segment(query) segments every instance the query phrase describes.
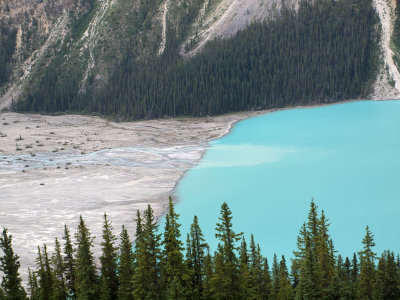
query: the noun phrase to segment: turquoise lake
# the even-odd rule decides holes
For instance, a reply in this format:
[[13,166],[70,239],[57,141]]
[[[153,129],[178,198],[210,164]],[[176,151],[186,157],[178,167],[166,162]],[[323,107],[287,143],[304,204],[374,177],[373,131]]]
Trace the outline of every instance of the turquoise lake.
[[300,227],[306,219],[312,197],[320,209],[324,210],[331,223],[330,232],[336,249],[346,257],[361,249],[366,225],[368,225],[375,236],[376,253],[388,249],[398,252],[400,248],[400,101],[361,101],[318,107],[283,110],[247,119],[237,123],[229,134],[210,143],[210,147],[199,164],[188,172],[179,183],[175,191],[178,198],[177,211],[180,215],[182,237],[185,239],[194,215],[198,215],[200,225],[212,250],[216,250],[215,228],[221,203],[226,201],[232,210],[234,229],[238,232],[244,232],[246,239],[253,233],[264,254],[271,260],[274,253],[292,257],[292,251],[296,249],[296,240]]

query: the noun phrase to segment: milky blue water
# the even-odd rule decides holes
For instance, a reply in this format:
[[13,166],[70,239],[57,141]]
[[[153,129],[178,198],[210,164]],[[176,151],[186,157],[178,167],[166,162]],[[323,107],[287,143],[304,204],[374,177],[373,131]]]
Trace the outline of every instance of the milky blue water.
[[264,253],[270,259],[274,253],[290,256],[295,248],[297,234],[308,213],[310,201],[313,197],[319,208],[324,210],[331,222],[330,231],[336,248],[341,253],[348,256],[361,249],[361,243],[367,224],[372,231],[377,245],[375,249],[378,253],[389,248],[396,252],[400,251],[400,101],[363,101],[320,107],[279,111],[252,118],[239,122],[228,135],[212,142],[202,161],[185,175],[178,185],[176,191],[178,198],[177,211],[181,214],[182,232],[185,238],[194,215],[198,216],[204,234],[214,250],[216,245],[215,228],[221,203],[226,201],[232,210],[234,227],[237,232],[244,231],[247,239],[252,232]]

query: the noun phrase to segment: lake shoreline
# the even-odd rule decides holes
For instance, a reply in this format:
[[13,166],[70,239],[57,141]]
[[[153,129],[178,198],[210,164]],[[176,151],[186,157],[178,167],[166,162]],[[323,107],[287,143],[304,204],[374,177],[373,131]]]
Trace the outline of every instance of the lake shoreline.
[[[308,109],[317,108],[348,103],[352,103],[366,101],[398,101],[399,99],[353,99],[349,100],[344,100],[336,102],[328,103],[317,104],[305,105],[289,106],[280,108],[273,108],[265,110],[255,111],[248,111],[249,115],[241,116],[238,119],[230,121],[225,131],[218,136],[208,140],[200,159],[196,162],[193,168],[197,166],[203,158],[210,146],[209,143],[214,140],[219,139],[231,133],[235,125],[240,122],[244,120],[266,114],[282,111],[297,109]],[[180,182],[185,176],[192,168],[190,168],[183,173],[179,180],[175,182],[174,187],[171,192],[174,202],[177,203],[180,201],[179,197],[176,191],[178,186]],[[234,113],[223,115],[221,116],[233,116],[242,113]],[[162,215],[164,216],[166,212]]]
[[84,216],[96,239],[96,253],[98,252],[102,218],[104,212],[108,213],[117,234],[121,224],[125,224],[131,233],[135,231],[133,219],[137,209],[143,211],[148,203],[152,205],[158,220],[164,215],[168,204],[168,196],[173,195],[175,203],[180,201],[175,190],[188,171],[193,169],[202,160],[212,141],[230,134],[237,123],[245,119],[283,110],[310,108],[361,101],[357,100],[305,106],[297,106],[235,113],[212,117],[167,119],[116,123],[96,117],[73,115],[51,116],[30,114],[0,113],[0,212],[0,223],[4,224],[15,235],[15,251],[21,254],[21,263],[24,268],[30,266],[36,255],[34,251],[39,243],[46,243],[51,251],[54,236],[61,236],[64,223],[74,230],[80,214]]
[[79,214],[83,216],[95,239],[95,253],[99,253],[103,213],[107,213],[114,226],[114,234],[119,235],[120,227],[123,223],[133,236],[136,226],[134,221],[137,210],[143,211],[150,203],[158,220],[164,213],[168,205],[168,197],[184,172],[199,162],[210,140],[225,135],[232,122],[260,113],[245,112],[232,115],[198,118],[183,118],[117,123],[95,117],[75,115],[49,116],[30,114],[0,113],[0,223],[7,227],[14,236],[14,249],[21,256],[22,274],[26,277],[26,267],[34,267],[37,245],[45,243],[52,252],[55,237],[62,237],[64,224],[74,231],[79,219]]
[[[176,208],[181,217],[182,231],[188,232],[194,214],[198,216],[206,239],[212,243],[220,204],[227,201],[238,225],[235,229],[248,235],[253,232],[270,258],[274,252],[291,256],[285,249],[295,249],[296,236],[309,208],[310,199],[314,198],[318,206],[326,212],[334,225],[330,229],[336,241],[339,252],[347,254],[360,248],[364,228],[367,223],[376,235],[379,250],[398,247],[388,236],[388,232],[396,229],[384,227],[387,219],[390,224],[398,220],[391,207],[396,204],[398,197],[395,180],[400,161],[396,152],[398,141],[398,123],[399,101],[358,101],[343,102],[325,109],[307,109],[293,110],[271,116],[267,114],[242,123],[234,129],[230,136],[212,144],[200,166],[188,174],[175,191],[179,198],[179,203]],[[290,232],[275,232],[273,227],[282,220],[274,216],[285,217]],[[383,206],[374,200],[379,198],[388,203]],[[318,108],[323,107],[315,105],[303,108]],[[363,206],[365,200],[368,205]],[[391,232],[391,236],[398,233]]]

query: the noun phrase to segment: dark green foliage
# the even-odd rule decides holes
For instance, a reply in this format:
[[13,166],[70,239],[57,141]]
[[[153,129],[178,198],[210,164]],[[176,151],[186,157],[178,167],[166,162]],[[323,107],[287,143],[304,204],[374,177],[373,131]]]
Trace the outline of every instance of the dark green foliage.
[[198,222],[197,216],[194,216],[193,222],[190,228],[190,235],[188,235],[187,252],[186,258],[187,262],[188,270],[191,270],[191,288],[192,292],[191,295],[191,299],[201,299],[203,292],[203,273],[205,257],[205,250],[207,247],[205,240]]
[[102,254],[100,258],[101,268],[101,273],[100,280],[101,288],[100,299],[109,300],[107,299],[113,300],[117,298],[118,281],[117,274],[117,256],[115,244],[116,238],[112,232],[113,228],[105,213],[104,215],[103,232],[103,239],[101,244],[102,248]]
[[[139,212],[137,214],[136,239],[134,251],[125,226],[121,230],[118,261],[111,224],[105,214],[104,219],[100,279],[96,273],[91,250],[92,238],[81,216],[76,236],[77,242],[77,251],[63,251],[67,253],[73,253],[74,271],[76,265],[76,275],[77,299],[163,299],[217,299],[286,300],[303,299],[350,300],[354,299],[393,300],[400,300],[400,257],[389,250],[383,252],[376,267],[373,236],[368,227],[363,242],[363,249],[359,252],[360,264],[355,253],[352,260],[335,254],[328,232],[328,222],[323,211],[319,214],[317,207],[312,201],[306,224],[302,226],[298,240],[298,249],[292,262],[292,276],[289,275],[287,263],[283,255],[280,261],[274,254],[271,273],[267,261],[251,234],[249,247],[241,234],[236,234],[232,228],[232,214],[226,203],[222,204],[216,236],[219,240],[218,249],[212,257],[209,252],[196,217],[187,236],[186,259],[182,255],[183,247],[180,238],[180,226],[177,215],[171,197],[166,218],[163,242],[160,242],[161,237],[150,205],[144,212],[143,221]],[[56,238],[55,251],[50,262],[46,246],[38,248],[37,271],[29,271],[29,285],[30,298],[35,300],[60,299],[72,299],[72,295],[66,297],[66,288],[67,260],[62,258],[60,244]],[[18,277],[7,276],[13,272],[5,272],[0,293],[0,299],[27,299]],[[6,257],[17,263],[18,257],[7,249],[11,249],[11,236],[4,230],[0,242],[0,247],[6,255],[0,259],[0,271],[8,270]],[[65,240],[70,242],[69,231],[65,226]],[[12,277],[15,284],[3,284],[7,281],[11,282]],[[241,238],[241,245],[236,245]],[[72,244],[64,248],[72,248]],[[98,284],[99,278],[102,286]]]
[[279,289],[276,298],[278,300],[289,300],[294,298],[294,294],[290,281],[287,267],[285,258],[283,255],[279,265]]
[[374,241],[373,236],[367,225],[366,230],[366,234],[362,241],[363,245],[363,250],[359,252],[360,260],[360,271],[358,287],[358,294],[359,298],[364,299],[373,299],[373,288],[375,280],[375,262],[376,254],[372,250],[375,245]]
[[321,290],[320,283],[321,279],[319,275],[319,267],[317,257],[318,226],[317,208],[312,200],[309,214],[308,215],[308,223],[303,225],[300,231],[300,234],[298,238],[298,251],[294,253],[296,258],[293,263],[293,268],[299,282],[297,287],[296,299],[315,299],[321,297]]
[[212,288],[213,280],[213,262],[212,257],[209,252],[209,248],[207,246],[207,254],[205,257],[203,266],[202,270],[203,278],[203,298],[206,299],[212,299],[213,293],[213,286]]
[[[144,218],[143,223],[140,227],[142,231],[136,241],[135,266],[135,270],[133,278],[134,296],[135,299],[159,299],[161,294],[160,287],[160,261],[161,257],[160,240],[160,234],[157,233],[158,227],[154,218],[153,209],[149,206],[144,212]],[[137,227],[138,229],[140,223],[138,223]],[[141,220],[138,217],[138,222]]]
[[351,273],[351,299],[356,299],[357,297],[358,284],[359,272],[359,266],[357,258],[357,256],[354,252],[352,262],[351,268],[352,266]]
[[41,300],[50,299],[53,295],[53,286],[54,280],[53,275],[53,271],[50,266],[50,263],[46,245],[44,245],[42,250],[38,246],[37,268],[38,272],[39,293],[39,297]]
[[377,269],[376,274],[376,278],[374,290],[374,298],[377,299],[387,300],[392,299],[400,299],[400,291],[399,270],[396,264],[394,253],[389,251],[384,251],[381,256],[379,260]]
[[[393,29],[392,37],[392,41],[397,50],[400,50],[400,1],[398,0],[396,0],[396,8],[395,12],[396,16]],[[398,61],[399,57],[397,60]]]
[[77,39],[82,36],[82,34],[86,31],[89,24],[95,12],[94,8],[96,3],[96,0],[85,0],[81,1],[82,5],[85,6],[86,10],[85,10],[78,15],[72,17],[71,32],[71,38],[73,39]]
[[[335,252],[333,247],[333,243],[329,235],[329,224],[323,210],[319,218],[317,207],[313,201],[311,201],[310,210],[308,216],[308,221],[302,226],[297,241],[298,250],[294,252],[295,256],[292,267],[292,271],[296,284],[296,299],[331,299],[340,287],[340,275],[335,268],[336,261],[334,256]],[[342,266],[342,262],[340,262],[340,269]]]
[[133,290],[132,279],[134,272],[134,258],[132,250],[132,244],[129,237],[126,227],[122,226],[120,237],[121,242],[119,248],[120,254],[119,258],[118,271],[118,278],[119,282],[118,289],[118,300],[133,300]]
[[[298,14],[284,7],[279,18],[267,23],[254,23],[230,39],[210,42],[201,53],[189,59],[182,59],[176,52],[177,42],[173,28],[169,30],[167,47],[164,55],[137,59],[137,54],[129,51],[138,40],[133,39],[127,47],[120,63],[111,73],[108,85],[101,91],[90,87],[86,93],[78,96],[79,80],[74,72],[53,76],[59,72],[56,68],[49,69],[45,76],[28,88],[23,100],[18,103],[16,110],[48,112],[70,111],[79,112],[90,112],[120,119],[160,118],[165,115],[174,116],[182,115],[199,116],[237,111],[316,103],[323,103],[362,97],[368,93],[375,72],[376,56],[373,34],[376,17],[370,0],[317,0],[312,3],[308,1],[301,1]],[[147,19],[144,12],[142,19]]]
[[3,274],[1,285],[1,292],[6,300],[19,300],[26,299],[26,293],[24,289],[21,284],[21,278],[19,274],[20,263],[19,262],[19,256],[14,253],[12,246],[12,235],[8,234],[8,230],[4,227],[2,233],[0,237],[0,248],[3,253],[3,256],[0,256],[0,270]]
[[170,196],[169,201],[169,209],[166,218],[166,223],[163,242],[164,250],[162,264],[162,274],[163,286],[165,289],[166,295],[168,299],[184,299],[189,279],[189,274],[183,259],[183,246],[180,240],[180,225],[178,222],[179,215],[175,212],[174,205]]
[[250,271],[252,285],[254,289],[254,293],[253,298],[256,299],[268,299],[271,293],[271,275],[269,269],[268,263],[266,258],[263,258],[259,245],[256,246],[253,235],[251,234],[249,259]]
[[279,291],[280,286],[279,273],[279,267],[278,260],[276,254],[274,254],[273,258],[272,271],[271,269],[272,283],[272,288],[271,295],[272,299],[276,299]]
[[[326,293],[326,299],[340,299],[341,297],[347,299],[351,299],[350,288],[350,278],[348,270],[343,263],[343,259],[340,254],[337,258],[337,262],[330,285]],[[346,260],[350,263],[348,259]]]
[[67,293],[64,274],[65,274],[65,267],[63,259],[61,250],[61,246],[57,238],[56,237],[55,244],[55,252],[52,257],[52,263],[54,272],[53,291],[52,299],[56,300],[61,299],[59,300],[66,299],[67,295]]
[[215,236],[219,239],[218,251],[215,257],[215,271],[214,278],[215,284],[214,289],[219,290],[220,296],[216,298],[234,299],[238,293],[240,288],[239,283],[239,276],[237,267],[239,264],[236,253],[238,248],[236,244],[241,238],[242,233],[237,234],[233,231],[232,224],[232,213],[226,202],[221,205],[219,223],[217,223]]
[[0,23],[0,87],[9,79],[10,73],[10,65],[15,48],[16,42],[16,29],[11,29],[4,25]]
[[65,284],[67,293],[69,297],[76,298],[76,262],[74,258],[74,251],[69,230],[65,224],[64,229],[64,236],[63,238],[65,242],[64,245],[64,258],[65,280]]
[[318,224],[318,241],[316,251],[318,262],[319,275],[321,279],[321,290],[323,298],[327,298],[330,293],[330,289],[334,275],[335,269],[335,262],[333,244],[328,232],[328,226],[329,228],[328,220],[325,216],[323,209]]
[[255,295],[255,292],[250,272],[249,259],[247,244],[243,236],[239,251],[239,265],[238,269],[239,287],[239,298],[244,299],[253,299]]
[[[28,276],[29,283],[28,281],[29,287],[28,285],[28,290],[30,294],[30,299],[32,300],[36,300],[40,299],[39,288],[38,282],[37,279],[36,272],[31,272],[31,271],[28,267],[29,278]],[[0,299],[2,299],[1,296]]]
[[80,220],[77,231],[75,235],[76,241],[76,280],[75,284],[76,292],[77,299],[94,300],[98,300],[99,298],[98,292],[99,288],[98,284],[98,280],[96,272],[96,267],[94,263],[94,258],[92,250],[93,240],[94,239],[91,235],[89,230],[87,227],[81,215]]

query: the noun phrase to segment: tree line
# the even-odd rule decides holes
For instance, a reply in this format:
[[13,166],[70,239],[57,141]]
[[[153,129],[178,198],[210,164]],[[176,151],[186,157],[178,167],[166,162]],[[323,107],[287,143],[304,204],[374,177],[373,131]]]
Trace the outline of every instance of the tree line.
[[126,228],[122,226],[118,245],[111,223],[105,213],[102,234],[100,266],[96,266],[93,250],[93,237],[81,216],[75,235],[75,243],[66,225],[62,242],[56,238],[54,253],[49,255],[46,245],[39,247],[35,270],[29,270],[28,296],[21,283],[19,258],[12,249],[12,237],[5,228],[0,238],[0,248],[4,254],[0,258],[0,269],[3,273],[0,292],[0,299],[122,299],[269,299],[274,300],[305,299],[356,299],[393,300],[400,299],[400,258],[391,251],[384,251],[379,258],[374,251],[374,237],[368,227],[362,242],[363,248],[351,257],[343,257],[337,253],[329,233],[329,223],[324,211],[320,212],[312,200],[307,219],[301,228],[297,240],[297,250],[293,252],[290,271],[286,258],[274,256],[271,264],[263,254],[252,234],[248,244],[242,233],[233,231],[231,211],[226,203],[222,204],[215,235],[218,240],[218,246],[215,252],[211,253],[200,228],[198,219],[195,215],[184,245],[180,231],[179,216],[170,197],[163,234],[159,229],[150,204],[143,214],[137,211],[135,243],[132,242]]
[[398,52],[400,48],[400,2],[399,0],[396,0],[395,16],[393,32],[392,33],[392,39],[391,37],[392,46],[395,46],[396,53],[395,53],[394,57],[397,64],[398,64],[400,59],[398,56]]
[[85,93],[79,93],[79,77],[75,74],[59,74],[59,69],[49,69],[28,87],[22,98],[14,108],[19,111],[92,113],[120,120],[147,119],[169,116],[196,116],[211,115],[243,110],[254,110],[303,104],[331,102],[362,97],[368,94],[374,80],[378,61],[376,48],[377,38],[375,26],[377,19],[371,0],[324,0],[308,1],[302,0],[297,11],[284,6],[276,18],[251,24],[231,38],[209,42],[202,52],[191,58],[182,58],[178,52],[181,41],[174,25],[169,23],[166,49],[163,55],[152,55],[138,59],[133,50],[139,41],[133,39],[126,44],[120,63],[110,69],[108,82],[102,88],[89,83]]
[[16,35],[17,31],[14,29],[12,29],[5,25],[0,23],[0,87],[8,80],[11,74],[10,64],[12,60],[12,56],[15,50],[16,42]]

